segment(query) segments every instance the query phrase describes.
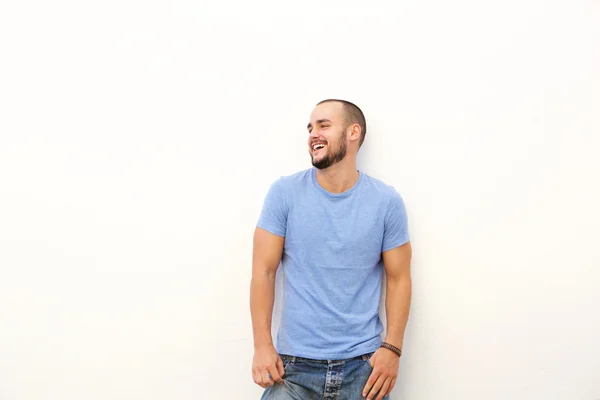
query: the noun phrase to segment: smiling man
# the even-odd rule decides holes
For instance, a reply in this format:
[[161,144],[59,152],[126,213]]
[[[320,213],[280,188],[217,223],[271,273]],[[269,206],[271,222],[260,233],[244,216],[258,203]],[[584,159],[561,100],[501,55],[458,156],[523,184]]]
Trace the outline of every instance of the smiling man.
[[[269,189],[254,233],[250,301],[255,350],[252,368],[253,381],[264,388],[262,400],[387,399],[396,383],[405,328],[409,314],[411,295],[410,263],[412,255],[405,204],[396,189],[356,169],[356,157],[366,135],[366,123],[363,113],[355,104],[342,100],[324,100],[315,106],[308,124],[308,149],[312,164],[311,168],[277,179]],[[280,264],[283,272],[283,293],[282,318],[275,347],[271,335],[271,328],[276,272]],[[386,335],[382,340],[384,328],[379,313],[383,273],[386,277]]]

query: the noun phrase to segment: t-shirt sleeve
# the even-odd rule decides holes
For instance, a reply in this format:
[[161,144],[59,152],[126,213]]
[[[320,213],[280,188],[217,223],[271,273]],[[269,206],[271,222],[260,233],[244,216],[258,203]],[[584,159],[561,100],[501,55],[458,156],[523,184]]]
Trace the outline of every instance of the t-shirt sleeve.
[[258,220],[257,226],[279,236],[285,237],[286,233],[288,208],[282,185],[281,178],[272,183],[265,197],[261,213]]
[[408,218],[405,204],[400,194],[394,190],[389,207],[386,214],[384,231],[384,235],[382,247],[382,252],[389,250],[402,245],[408,242],[410,238],[408,228]]

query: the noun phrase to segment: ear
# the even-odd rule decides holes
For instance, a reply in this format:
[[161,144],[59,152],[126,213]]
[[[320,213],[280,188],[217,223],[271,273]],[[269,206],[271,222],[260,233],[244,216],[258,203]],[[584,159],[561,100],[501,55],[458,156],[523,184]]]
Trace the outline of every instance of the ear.
[[360,125],[355,123],[356,124],[352,124],[349,128],[350,129],[349,136],[349,137],[351,141],[359,141],[361,136],[361,130]]

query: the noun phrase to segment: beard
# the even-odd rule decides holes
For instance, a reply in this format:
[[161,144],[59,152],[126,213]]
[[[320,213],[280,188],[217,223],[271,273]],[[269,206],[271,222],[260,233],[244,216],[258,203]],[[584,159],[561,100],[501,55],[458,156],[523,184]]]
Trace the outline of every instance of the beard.
[[338,162],[342,161],[345,157],[347,152],[346,136],[346,130],[344,129],[338,140],[334,149],[332,149],[329,145],[327,153],[321,159],[317,161],[311,156],[312,164],[315,168],[320,169],[324,169],[329,167]]

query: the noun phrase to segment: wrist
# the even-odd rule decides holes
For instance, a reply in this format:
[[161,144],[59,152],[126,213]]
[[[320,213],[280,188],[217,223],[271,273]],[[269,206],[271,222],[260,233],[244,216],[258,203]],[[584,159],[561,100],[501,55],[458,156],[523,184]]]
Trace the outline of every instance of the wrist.
[[266,326],[262,326],[262,327],[254,329],[253,338],[254,350],[266,347],[274,347],[270,327]]
[[384,337],[383,343],[387,343],[392,345],[400,349],[402,349],[403,345],[403,338],[398,336],[392,336],[388,335]]
[[384,341],[381,345],[380,347],[385,348],[390,351],[394,353],[399,357],[401,357],[402,353],[402,352],[401,348],[399,348],[390,343],[386,341]]
[[274,344],[271,342],[262,342],[258,343],[255,343],[254,345],[254,349],[257,350],[263,349],[266,348],[274,348]]

